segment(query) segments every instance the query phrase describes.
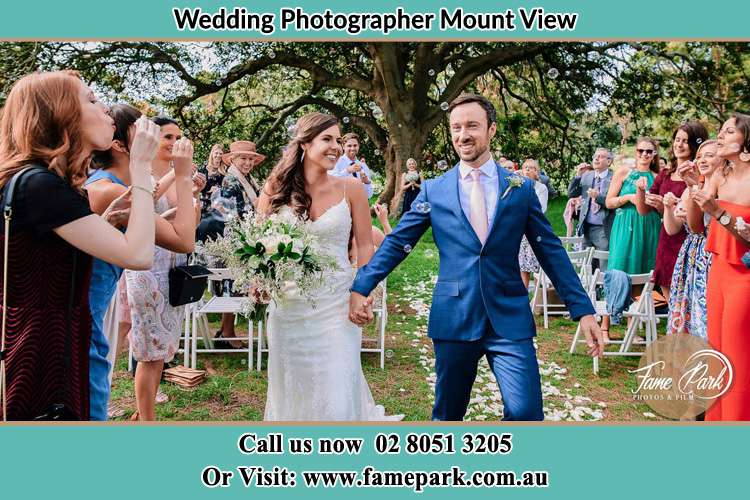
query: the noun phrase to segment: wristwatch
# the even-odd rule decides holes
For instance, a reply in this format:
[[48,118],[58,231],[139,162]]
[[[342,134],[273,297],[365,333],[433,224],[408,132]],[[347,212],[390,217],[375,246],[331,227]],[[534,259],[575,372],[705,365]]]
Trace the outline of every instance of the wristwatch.
[[731,220],[731,216],[725,209],[717,219],[718,221],[722,226],[726,226],[730,224]]

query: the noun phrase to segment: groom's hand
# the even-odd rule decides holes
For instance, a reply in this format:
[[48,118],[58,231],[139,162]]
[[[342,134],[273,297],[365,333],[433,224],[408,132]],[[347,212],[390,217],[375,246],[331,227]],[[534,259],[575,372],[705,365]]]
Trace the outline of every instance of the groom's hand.
[[359,326],[363,326],[373,320],[372,306],[371,308],[372,299],[363,296],[356,292],[351,292],[350,301],[350,309],[349,318],[351,321]]
[[593,357],[598,357],[603,355],[605,344],[603,334],[594,316],[592,315],[582,316],[579,322],[580,324],[581,331],[584,335],[589,349],[589,355]]

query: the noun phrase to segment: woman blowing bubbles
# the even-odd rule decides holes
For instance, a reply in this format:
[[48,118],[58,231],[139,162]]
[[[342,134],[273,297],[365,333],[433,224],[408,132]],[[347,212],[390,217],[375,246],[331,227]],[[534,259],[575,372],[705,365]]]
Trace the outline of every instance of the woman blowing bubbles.
[[107,107],[100,103],[75,72],[59,71],[32,74],[22,78],[11,88],[0,122],[0,186],[3,192],[14,175],[29,164],[40,167],[27,173],[16,187],[7,266],[7,292],[3,298],[5,333],[2,349],[6,352],[5,369],[7,396],[4,417],[15,420],[48,419],[59,405],[65,406],[63,419],[89,419],[89,366],[88,359],[91,323],[88,301],[92,256],[123,268],[146,269],[152,265],[155,233],[150,177],[152,161],[156,153],[159,137],[158,127],[144,119],[137,121],[130,155],[129,172],[132,184],[130,223],[123,234],[92,212],[82,190],[93,152],[110,149],[115,128]]

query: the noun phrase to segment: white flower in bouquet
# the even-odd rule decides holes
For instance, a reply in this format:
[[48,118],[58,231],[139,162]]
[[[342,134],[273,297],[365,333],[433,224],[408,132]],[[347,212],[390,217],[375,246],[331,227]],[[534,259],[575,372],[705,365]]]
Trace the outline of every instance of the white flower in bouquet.
[[414,171],[411,171],[406,173],[405,178],[407,182],[418,182],[420,179],[419,173]]
[[338,270],[334,258],[319,251],[317,237],[310,230],[310,222],[301,220],[290,213],[277,213],[266,217],[256,214],[229,220],[224,236],[203,245],[201,251],[222,261],[225,266],[236,271],[234,290],[249,295],[243,313],[254,320],[263,319],[267,307],[271,300],[278,303],[292,297],[302,297],[314,303],[315,290],[324,282],[324,274]]

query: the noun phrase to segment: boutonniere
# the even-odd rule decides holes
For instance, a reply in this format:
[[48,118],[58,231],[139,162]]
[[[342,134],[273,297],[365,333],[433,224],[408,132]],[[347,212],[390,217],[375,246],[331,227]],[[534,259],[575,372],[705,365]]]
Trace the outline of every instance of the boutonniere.
[[512,175],[508,177],[509,185],[504,192],[500,198],[503,199],[508,195],[511,189],[517,188],[522,186],[524,181],[520,176],[516,175]]

